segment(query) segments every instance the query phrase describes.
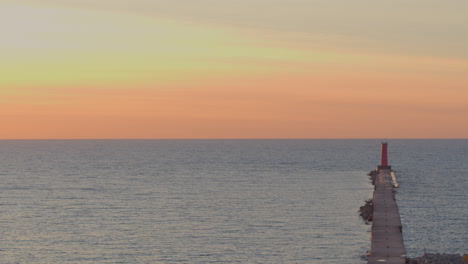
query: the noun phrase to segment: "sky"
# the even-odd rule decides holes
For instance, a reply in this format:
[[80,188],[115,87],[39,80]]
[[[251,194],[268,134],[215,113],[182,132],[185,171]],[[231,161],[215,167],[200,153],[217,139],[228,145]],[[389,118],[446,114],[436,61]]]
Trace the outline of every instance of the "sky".
[[194,0],[0,0],[0,139],[102,139],[261,138],[468,138],[468,1],[452,0]]

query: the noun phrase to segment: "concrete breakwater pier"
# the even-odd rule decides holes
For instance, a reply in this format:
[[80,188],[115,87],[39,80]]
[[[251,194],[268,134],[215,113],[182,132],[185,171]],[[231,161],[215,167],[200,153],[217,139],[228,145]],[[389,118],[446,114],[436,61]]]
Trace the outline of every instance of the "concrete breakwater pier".
[[371,233],[371,248],[370,255],[368,258],[368,264],[384,263],[399,264],[405,264],[406,260],[406,250],[403,243],[401,219],[395,199],[394,192],[394,188],[389,169],[381,169],[376,176],[375,187],[373,198],[373,215]]
[[394,188],[398,186],[395,175],[388,164],[387,156],[387,143],[382,143],[381,163],[375,171],[371,173],[373,178],[374,190],[372,202],[373,212],[371,234],[371,250],[368,259],[368,264],[386,263],[391,264],[406,264],[406,250],[403,243],[401,219],[396,201]]

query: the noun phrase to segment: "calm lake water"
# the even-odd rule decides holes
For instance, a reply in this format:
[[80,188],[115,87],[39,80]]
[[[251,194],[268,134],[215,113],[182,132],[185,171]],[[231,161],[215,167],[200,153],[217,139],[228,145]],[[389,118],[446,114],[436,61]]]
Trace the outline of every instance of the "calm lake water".
[[[0,263],[298,263],[365,263],[360,258],[370,247],[370,227],[359,218],[357,210],[372,194],[373,189],[366,174],[379,163],[380,140],[33,140],[29,141],[0,141]],[[389,157],[400,183],[397,198],[404,226],[404,236],[409,255],[419,255],[425,252],[468,253],[468,140],[390,140]]]

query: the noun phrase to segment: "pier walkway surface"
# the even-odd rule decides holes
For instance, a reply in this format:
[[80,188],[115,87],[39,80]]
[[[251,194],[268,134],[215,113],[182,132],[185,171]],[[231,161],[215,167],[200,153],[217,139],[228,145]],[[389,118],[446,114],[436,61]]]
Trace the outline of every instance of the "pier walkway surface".
[[389,169],[381,169],[376,177],[373,201],[374,208],[371,232],[372,236],[371,241],[371,250],[370,255],[368,258],[368,264],[386,263],[389,264],[405,264],[406,250],[403,243],[402,232],[402,226],[399,211],[395,200],[394,191],[391,174]]

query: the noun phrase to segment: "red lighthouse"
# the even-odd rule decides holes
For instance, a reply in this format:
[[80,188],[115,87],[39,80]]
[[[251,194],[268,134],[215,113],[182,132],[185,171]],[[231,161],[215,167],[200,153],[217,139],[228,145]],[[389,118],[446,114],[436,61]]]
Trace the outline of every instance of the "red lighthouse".
[[381,147],[381,162],[379,166],[378,165],[378,170],[387,169],[391,169],[391,166],[388,165],[388,143],[386,142],[382,142]]
[[388,166],[388,155],[387,151],[388,147],[388,142],[387,144],[386,142],[381,144],[381,161],[380,165],[383,166]]

